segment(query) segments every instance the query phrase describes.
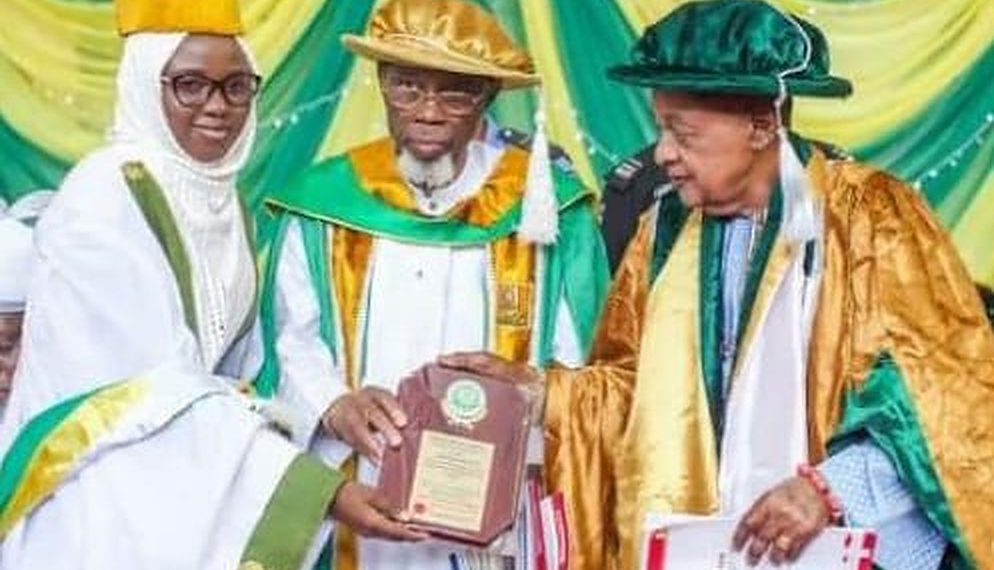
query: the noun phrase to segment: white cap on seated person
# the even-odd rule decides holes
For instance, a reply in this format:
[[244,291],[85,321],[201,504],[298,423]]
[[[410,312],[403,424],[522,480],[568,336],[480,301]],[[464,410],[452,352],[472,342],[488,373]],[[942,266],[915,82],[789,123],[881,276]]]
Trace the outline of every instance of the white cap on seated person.
[[22,313],[24,309],[31,255],[31,237],[34,224],[51,199],[54,192],[47,190],[31,192],[9,206],[0,198],[0,314]]
[[32,255],[32,225],[52,197],[52,191],[39,191],[31,193],[8,207],[5,201],[0,200],[0,418],[2,418],[19,354],[21,331],[26,301]]

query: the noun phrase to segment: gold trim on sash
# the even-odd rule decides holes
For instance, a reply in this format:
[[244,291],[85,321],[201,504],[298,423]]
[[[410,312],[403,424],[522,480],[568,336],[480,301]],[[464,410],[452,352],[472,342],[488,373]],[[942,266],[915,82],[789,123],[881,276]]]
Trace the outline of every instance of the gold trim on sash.
[[[637,496],[635,512],[619,513],[619,519],[635,526],[636,533],[647,512],[712,513],[718,508],[718,459],[700,363],[699,284],[699,266],[702,217],[699,211],[691,214],[660,275],[649,294],[639,355],[632,413],[625,442],[624,459],[619,472],[637,475],[623,478],[618,490],[618,496]],[[634,567],[636,536],[622,544],[622,567]]]
[[495,281],[495,322],[496,336],[493,348],[496,354],[506,359],[518,362],[527,362],[530,356],[531,341],[533,330],[536,291],[535,282],[535,245],[523,243],[511,235],[490,244]]
[[[526,363],[530,353],[535,302],[535,246],[519,242],[514,235],[490,243],[494,284],[495,352],[503,358]],[[365,294],[366,277],[370,266],[374,240],[372,235],[341,226],[329,227],[331,281],[343,338],[342,351],[346,367],[347,386],[352,390],[359,389],[360,314],[366,301]],[[479,226],[491,226],[519,203],[523,194],[528,155],[520,149],[508,148],[479,191],[450,210],[448,216]],[[412,191],[397,171],[393,140],[384,139],[350,151],[349,159],[363,188],[392,207],[415,212],[416,206]],[[351,530],[340,526],[335,530],[335,570],[355,570],[358,566],[357,538]],[[354,456],[342,468],[348,478],[354,479],[356,466]]]
[[[515,147],[505,149],[499,161],[478,192],[455,206],[447,214],[448,218],[461,220],[472,225],[486,227],[498,221],[520,202],[524,192],[529,153]],[[396,208],[410,212],[416,211],[416,203],[411,189],[397,169],[394,143],[390,138],[381,140],[356,148],[349,153],[349,160],[363,188],[374,196]]]
[[[328,225],[326,232],[327,239],[332,243],[329,251],[332,258],[329,264],[331,275],[329,275],[334,302],[332,306],[336,307],[342,336],[341,343],[341,356],[345,366],[346,384],[350,390],[358,389],[359,318],[362,304],[366,302],[364,298],[365,283],[371,259],[373,236],[344,227]],[[352,530],[342,525],[337,525],[333,538],[336,570],[356,570],[358,566],[357,538]],[[355,480],[357,466],[355,456],[348,459],[341,469],[347,480]]]
[[358,388],[358,333],[357,328],[362,304],[366,301],[363,297],[367,273],[370,265],[374,236],[339,226],[327,226],[326,234],[331,242],[330,279],[334,296],[334,302],[331,306],[337,307],[342,338],[342,354],[348,387],[353,390]]
[[67,419],[52,432],[38,448],[27,466],[23,480],[14,493],[0,522],[0,537],[5,536],[18,521],[52,494],[73,471],[79,461],[114,425],[125,411],[147,392],[147,385],[139,381],[128,381],[107,388],[83,402]]
[[[345,364],[346,382],[350,390],[358,389],[359,315],[364,299],[365,282],[371,259],[373,236],[340,226],[328,226],[326,233],[331,242],[330,253],[332,259],[330,264],[332,291],[335,298],[332,306],[337,307],[342,337],[342,360]],[[352,530],[339,524],[334,533],[335,570],[356,570],[358,566],[357,538]],[[354,455],[342,466],[342,472],[349,481],[355,479],[357,465]]]

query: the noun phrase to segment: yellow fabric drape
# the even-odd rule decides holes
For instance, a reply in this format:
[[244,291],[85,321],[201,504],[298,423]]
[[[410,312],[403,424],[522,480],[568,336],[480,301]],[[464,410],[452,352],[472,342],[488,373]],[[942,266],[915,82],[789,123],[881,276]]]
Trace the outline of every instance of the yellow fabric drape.
[[[490,175],[483,182],[478,192],[454,206],[445,216],[476,226],[485,227],[490,226],[502,219],[520,202],[524,192],[529,153],[514,147],[505,150]],[[349,158],[365,190],[382,201],[400,210],[415,211],[415,199],[409,186],[402,177],[396,166],[395,149],[392,139],[384,138],[356,148],[349,152]]]
[[549,2],[555,0],[527,0],[520,3],[523,21],[527,22],[526,30],[528,44],[538,72],[543,79],[542,88],[544,92],[549,138],[564,148],[573,160],[577,173],[586,186],[592,188],[599,187],[599,181],[595,174],[583,142],[576,136],[583,131],[578,128],[577,120],[574,114],[567,81],[560,61],[556,44],[556,29]]
[[[981,190],[973,199],[970,206],[952,230],[952,235],[959,252],[973,276],[989,285],[994,286],[994,253],[991,246],[994,242],[994,181],[994,170],[988,172]],[[994,136],[986,143],[994,146]]]
[[[357,57],[353,69],[347,82],[340,94],[342,98],[325,139],[318,152],[318,160],[346,152],[350,147],[368,142],[387,135],[385,110],[376,75],[376,63],[365,58]],[[387,0],[376,0],[373,10],[382,5]]]
[[379,89],[375,63],[362,58],[357,58],[353,69],[341,94],[342,99],[323,143],[318,152],[318,158],[322,159],[344,153],[351,147],[368,142],[387,135],[387,130],[384,103]]
[[[332,284],[333,306],[338,308],[337,320],[341,323],[340,328],[342,334],[341,359],[345,362],[346,382],[350,391],[358,388],[358,368],[361,364],[357,337],[365,284],[373,246],[373,236],[345,228],[334,228],[329,226],[327,230],[330,244],[329,250],[331,257],[329,261],[330,273],[329,278]],[[355,570],[358,566],[357,537],[351,529],[342,526],[335,531],[333,543],[337,570]],[[354,479],[357,468],[357,459],[353,456],[348,459],[343,467],[343,473],[350,479]]]
[[535,282],[536,248],[533,244],[523,243],[512,235],[492,242],[490,247],[495,284],[494,298],[495,312],[493,325],[496,337],[493,343],[492,350],[501,357],[516,362],[528,362],[531,355],[531,343],[535,318],[537,288]]

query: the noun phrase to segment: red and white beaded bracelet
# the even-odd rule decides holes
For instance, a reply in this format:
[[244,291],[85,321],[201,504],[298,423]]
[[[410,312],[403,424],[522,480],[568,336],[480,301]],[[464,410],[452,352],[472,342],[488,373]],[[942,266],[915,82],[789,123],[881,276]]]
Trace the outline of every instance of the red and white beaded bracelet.
[[808,482],[816,490],[823,501],[828,511],[831,524],[839,524],[843,519],[844,512],[841,503],[837,497],[833,495],[829,486],[823,475],[813,466],[806,464],[800,464],[797,469],[797,475]]

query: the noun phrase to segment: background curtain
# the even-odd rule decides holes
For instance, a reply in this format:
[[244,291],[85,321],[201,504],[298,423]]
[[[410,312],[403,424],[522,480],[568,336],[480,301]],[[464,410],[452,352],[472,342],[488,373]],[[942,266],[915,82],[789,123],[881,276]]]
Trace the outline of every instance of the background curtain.
[[[975,278],[994,285],[994,5],[989,0],[780,0],[776,3],[820,25],[830,40],[835,73],[853,79],[857,93],[846,101],[797,101],[796,129],[804,134],[841,144],[863,160],[882,166],[917,186],[952,233]],[[114,32],[113,6],[108,0],[0,0],[0,196],[8,201],[33,190],[56,187],[70,164],[102,142],[111,116],[114,74],[121,44]],[[241,184],[252,205],[312,161],[386,133],[383,112],[370,63],[357,61],[340,47],[339,36],[345,31],[362,32],[377,0],[241,0],[248,39],[266,76],[257,151]],[[603,68],[622,60],[641,30],[682,2],[675,0],[474,0],[496,14],[514,38],[529,48],[545,81],[544,95],[551,136],[572,155],[581,178],[595,187],[612,164],[645,145],[655,134],[645,91],[607,82]],[[533,91],[502,94],[492,111],[500,123],[528,130],[539,98]]]

